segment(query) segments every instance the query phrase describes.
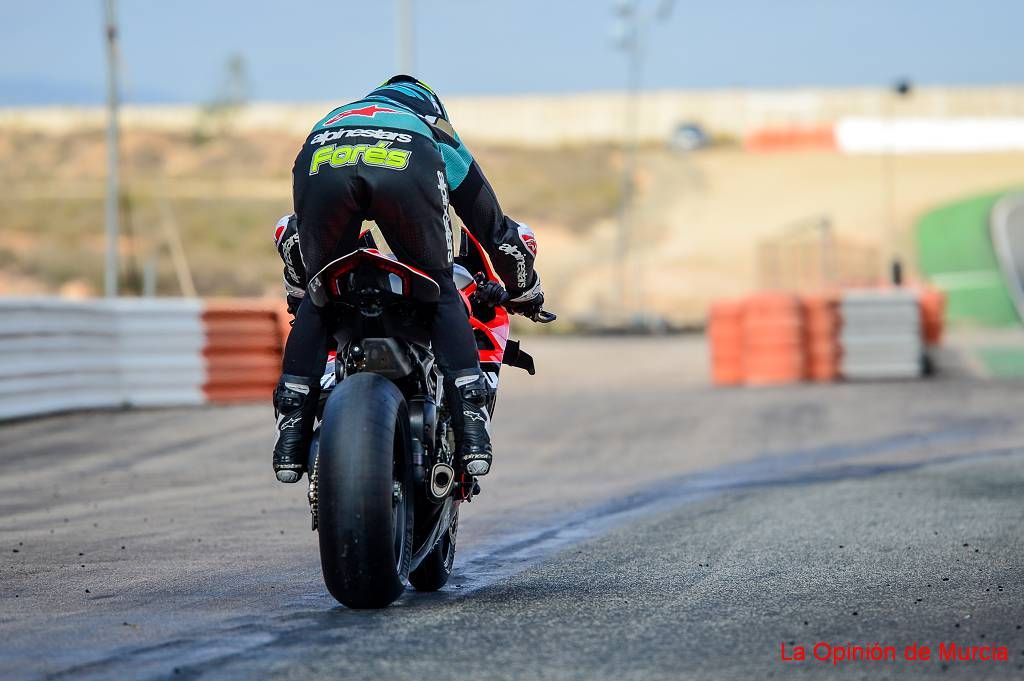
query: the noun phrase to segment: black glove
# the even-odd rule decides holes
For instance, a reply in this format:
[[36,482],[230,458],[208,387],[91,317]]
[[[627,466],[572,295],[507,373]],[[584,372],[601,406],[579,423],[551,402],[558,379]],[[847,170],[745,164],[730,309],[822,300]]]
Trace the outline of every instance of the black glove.
[[538,272],[534,271],[533,283],[526,289],[514,297],[510,297],[506,305],[510,310],[528,317],[533,317],[543,309],[544,301],[544,292]]
[[[534,283],[529,289],[515,298],[510,298],[510,294],[498,283],[489,280],[481,272],[475,276],[477,287],[470,299],[475,303],[491,307],[502,305],[510,312],[528,317],[534,321],[552,321],[555,316],[544,313],[543,308],[545,300],[543,291],[538,274],[534,273]],[[551,318],[547,320],[537,318],[541,316],[547,316]]]
[[486,279],[483,274],[478,274],[476,278],[476,288],[474,292],[471,296],[472,301],[489,307],[493,307],[504,304],[508,299],[508,295],[504,288],[498,283]]
[[507,302],[506,307],[512,312],[532,319],[538,315],[543,310],[544,302],[544,296],[542,294],[526,302]]

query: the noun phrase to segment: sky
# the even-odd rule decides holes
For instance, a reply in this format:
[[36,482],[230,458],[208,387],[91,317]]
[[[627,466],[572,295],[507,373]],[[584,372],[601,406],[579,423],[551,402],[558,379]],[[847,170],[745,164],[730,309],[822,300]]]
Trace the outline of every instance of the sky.
[[[651,23],[644,32],[643,87],[652,89],[884,85],[902,76],[921,84],[987,84],[1024,82],[1024,2],[1017,0],[676,0],[669,19]],[[221,89],[228,59],[237,53],[246,61],[251,99],[284,101],[339,100],[357,97],[396,71],[395,0],[317,2],[310,0],[118,0],[125,100],[137,102],[201,102],[213,100]],[[415,0],[415,73],[443,95],[573,92],[622,88],[626,71],[624,54],[613,46],[614,6],[622,0]],[[0,0],[0,106],[104,101],[103,0]],[[644,11],[653,13],[656,0],[636,0]]]

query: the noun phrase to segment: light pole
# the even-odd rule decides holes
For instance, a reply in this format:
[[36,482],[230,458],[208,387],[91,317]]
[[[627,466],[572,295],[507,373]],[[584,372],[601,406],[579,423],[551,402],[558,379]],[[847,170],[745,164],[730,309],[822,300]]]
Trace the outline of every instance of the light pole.
[[396,56],[397,68],[399,73],[411,75],[414,68],[414,35],[413,0],[396,0]]
[[636,189],[635,180],[638,152],[638,101],[641,85],[644,37],[649,24],[656,20],[666,20],[670,14],[674,0],[659,0],[653,12],[643,12],[639,0],[617,0],[612,10],[617,20],[613,26],[613,38],[615,47],[626,53],[626,99],[624,104],[623,163],[621,185],[622,196],[619,207],[619,226],[617,238],[616,267],[617,272],[615,297],[620,312],[625,313],[627,303],[628,259],[633,217],[633,207]]
[[118,293],[119,253],[119,135],[118,113],[119,105],[118,64],[118,33],[115,0],[105,0],[105,19],[107,74],[107,102],[108,114],[107,137],[107,173],[108,177],[105,212],[106,242],[106,250],[104,291],[107,297],[116,297]]
[[910,95],[913,87],[909,79],[903,78],[894,82],[885,95],[885,122],[883,160],[883,201],[887,224],[890,257],[889,266],[890,282],[897,287],[903,284],[903,265],[900,251],[896,211],[895,190],[893,136],[893,110],[895,102]]

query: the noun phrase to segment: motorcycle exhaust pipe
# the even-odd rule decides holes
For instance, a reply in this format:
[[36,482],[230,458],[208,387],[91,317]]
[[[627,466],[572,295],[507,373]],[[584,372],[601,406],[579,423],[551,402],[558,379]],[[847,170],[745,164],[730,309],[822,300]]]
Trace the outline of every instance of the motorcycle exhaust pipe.
[[452,466],[445,463],[437,463],[432,468],[430,474],[430,483],[429,487],[430,493],[434,500],[438,502],[443,501],[450,494],[455,481],[455,472]]

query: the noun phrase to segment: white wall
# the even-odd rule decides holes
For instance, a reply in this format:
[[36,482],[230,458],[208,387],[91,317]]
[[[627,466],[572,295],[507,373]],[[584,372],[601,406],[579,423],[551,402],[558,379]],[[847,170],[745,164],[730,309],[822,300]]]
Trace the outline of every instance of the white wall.
[[[1024,117],[1024,87],[922,87],[907,98],[898,100],[882,88],[755,90],[651,91],[640,97],[639,136],[646,141],[663,141],[680,121],[697,121],[714,132],[738,136],[766,126],[801,125],[831,125],[844,116],[947,117]],[[541,146],[620,141],[623,136],[626,98],[623,92],[445,98],[460,135],[473,142]],[[238,131],[276,130],[303,136],[317,119],[344,99],[333,102],[288,104],[278,103],[256,103],[239,112],[232,121]],[[102,107],[0,108],[0,130],[14,128],[59,131],[100,127],[105,119]],[[126,106],[123,112],[124,126],[171,130],[192,130],[201,112],[197,106]]]

